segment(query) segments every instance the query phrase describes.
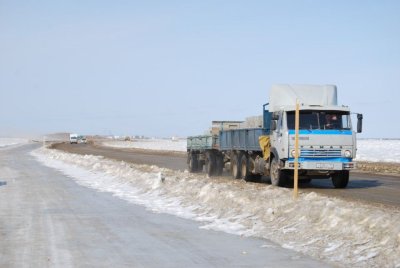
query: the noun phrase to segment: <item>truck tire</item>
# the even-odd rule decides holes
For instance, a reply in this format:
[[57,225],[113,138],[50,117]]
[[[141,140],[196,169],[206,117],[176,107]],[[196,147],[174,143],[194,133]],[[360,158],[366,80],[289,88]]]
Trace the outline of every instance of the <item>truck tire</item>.
[[270,172],[271,184],[275,186],[279,186],[282,187],[286,185],[287,185],[288,179],[287,174],[286,176],[285,172],[280,169],[280,165],[279,160],[275,157],[274,157],[271,162]]
[[248,181],[250,179],[251,175],[250,171],[249,170],[249,162],[248,158],[246,154],[242,154],[240,161],[240,167],[241,179]]
[[332,175],[332,182],[335,188],[346,188],[348,184],[349,180],[349,171],[347,170],[343,171],[340,171]]
[[215,174],[216,166],[215,154],[212,152],[206,152],[206,158],[205,162],[206,172],[208,176],[213,176]]
[[231,161],[231,165],[232,177],[235,179],[239,179],[240,177],[240,166],[238,156],[237,154],[232,154],[230,161]]
[[194,154],[190,154],[189,159],[189,160],[188,166],[189,172],[193,173],[198,171],[198,165],[197,156]]
[[224,165],[224,156],[220,154],[216,156],[216,175],[220,176],[221,174],[222,176]]

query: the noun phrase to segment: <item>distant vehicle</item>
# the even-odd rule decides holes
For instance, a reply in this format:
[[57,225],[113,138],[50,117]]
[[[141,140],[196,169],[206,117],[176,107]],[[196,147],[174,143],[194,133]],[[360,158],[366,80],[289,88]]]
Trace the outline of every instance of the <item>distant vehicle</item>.
[[[308,182],[315,178],[331,178],[335,188],[345,188],[349,180],[349,170],[356,168],[353,159],[356,155],[356,132],[352,128],[349,107],[337,105],[337,87],[332,85],[321,86],[303,85],[277,85],[272,87],[270,94],[269,110],[265,109],[268,104],[263,105],[263,117],[259,127],[232,128],[226,127],[233,122],[223,121],[213,121],[221,124],[217,132],[210,135],[188,137],[187,142],[188,165],[190,172],[202,171],[204,165],[208,175],[220,175],[226,163],[230,162],[231,173],[234,178],[251,179],[259,179],[262,175],[270,176],[272,185],[285,186],[293,176],[295,157],[295,109],[296,99],[300,101],[299,159],[299,179],[304,182]],[[357,114],[357,133],[362,132],[362,114]]]
[[77,144],[78,142],[78,134],[72,133],[70,135],[70,144]]
[[86,144],[87,142],[87,141],[86,137],[81,135],[82,136],[78,136],[78,143],[82,143]]

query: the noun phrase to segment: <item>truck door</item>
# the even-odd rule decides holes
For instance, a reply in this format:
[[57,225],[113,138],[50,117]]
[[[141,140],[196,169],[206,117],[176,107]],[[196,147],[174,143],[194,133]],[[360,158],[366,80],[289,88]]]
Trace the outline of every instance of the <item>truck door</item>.
[[283,144],[282,139],[283,134],[282,132],[283,112],[281,111],[279,112],[274,113],[273,117],[276,121],[276,128],[271,133],[271,147],[276,149],[277,153],[279,154],[278,157],[281,153]]

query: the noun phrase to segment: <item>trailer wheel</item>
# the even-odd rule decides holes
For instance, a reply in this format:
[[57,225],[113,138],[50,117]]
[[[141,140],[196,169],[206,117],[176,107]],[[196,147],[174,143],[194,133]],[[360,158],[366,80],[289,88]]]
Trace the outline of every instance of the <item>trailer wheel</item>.
[[239,179],[240,177],[240,170],[239,159],[237,154],[233,154],[231,157],[230,162],[231,160],[231,167],[232,175],[234,179]]
[[349,171],[347,170],[343,171],[341,171],[336,173],[332,175],[332,182],[335,188],[346,188],[348,184],[349,180]]
[[221,174],[222,176],[224,165],[224,156],[220,154],[216,156],[216,175],[220,176]]
[[206,158],[205,163],[206,171],[208,176],[213,176],[214,174],[216,163],[215,156],[213,152],[206,152]]
[[241,175],[241,179],[243,179],[247,181],[250,179],[251,175],[249,169],[249,162],[248,158],[246,154],[244,154],[241,156],[240,165]]
[[189,158],[188,169],[189,167],[189,172],[193,173],[197,171],[198,169],[198,165],[197,156],[194,154],[190,154]]
[[271,162],[270,172],[271,184],[275,186],[279,186],[282,187],[286,185],[288,181],[285,172],[280,169],[279,160],[275,157],[274,157]]
[[199,172],[203,172],[203,168],[205,163],[205,160],[198,160],[197,165],[197,171]]

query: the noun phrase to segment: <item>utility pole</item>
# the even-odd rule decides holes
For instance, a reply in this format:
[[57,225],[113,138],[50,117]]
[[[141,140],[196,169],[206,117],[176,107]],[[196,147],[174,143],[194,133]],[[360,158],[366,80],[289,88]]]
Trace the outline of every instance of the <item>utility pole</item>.
[[297,199],[298,197],[298,168],[299,162],[298,164],[299,150],[299,103],[297,99],[296,101],[295,120],[295,151],[294,170],[294,188],[293,195],[294,199]]

